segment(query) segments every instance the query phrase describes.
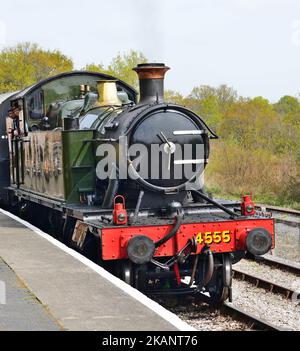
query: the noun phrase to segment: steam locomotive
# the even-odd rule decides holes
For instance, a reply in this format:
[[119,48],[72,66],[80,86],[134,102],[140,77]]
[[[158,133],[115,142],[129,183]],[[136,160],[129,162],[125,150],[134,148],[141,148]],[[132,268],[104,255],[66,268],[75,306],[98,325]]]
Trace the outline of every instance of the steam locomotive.
[[264,255],[275,245],[273,220],[262,213],[255,212],[255,206],[250,196],[244,196],[241,202],[217,201],[205,192],[203,177],[210,153],[210,140],[218,138],[202,118],[183,106],[164,102],[164,77],[169,68],[162,64],[147,64],[134,68],[139,77],[140,89],[140,98],[138,103],[135,89],[115,77],[94,72],[76,71],[49,78],[21,91],[0,96],[0,204],[11,208],[24,218],[42,227],[67,245],[87,256],[131,285],[150,295],[181,294],[208,295],[212,304],[219,304],[232,297],[232,265],[240,260],[248,252],[254,255]]

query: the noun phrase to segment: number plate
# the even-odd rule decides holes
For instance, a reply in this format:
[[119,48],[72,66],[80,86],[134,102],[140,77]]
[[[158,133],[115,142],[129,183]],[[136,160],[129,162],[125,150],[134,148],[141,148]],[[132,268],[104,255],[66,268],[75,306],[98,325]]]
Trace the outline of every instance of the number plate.
[[233,240],[232,239],[231,231],[227,230],[222,231],[206,232],[201,232],[196,235],[196,240],[198,244],[206,244],[210,245],[212,244],[229,243]]

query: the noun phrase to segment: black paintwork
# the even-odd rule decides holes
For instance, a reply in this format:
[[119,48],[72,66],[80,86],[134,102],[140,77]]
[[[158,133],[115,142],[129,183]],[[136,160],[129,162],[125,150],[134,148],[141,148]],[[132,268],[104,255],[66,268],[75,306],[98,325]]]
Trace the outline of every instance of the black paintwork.
[[[173,143],[182,145],[191,144],[195,150],[196,144],[203,144],[203,154],[200,158],[208,160],[209,156],[209,134],[216,137],[206,125],[202,119],[191,111],[178,105],[162,103],[154,103],[150,104],[142,104],[132,107],[125,108],[122,113],[108,116],[101,121],[97,128],[101,134],[101,138],[108,140],[115,140],[112,144],[118,149],[120,137],[127,136],[129,145],[139,143],[144,144],[149,151],[152,144],[162,145],[166,143],[159,137],[161,130]],[[170,202],[175,201],[184,202],[187,195],[185,188],[186,179],[174,179],[173,167],[171,167],[171,175],[170,179],[162,179],[161,172],[159,179],[149,179],[150,176],[143,179],[157,189],[147,189],[141,203],[141,208],[145,208],[149,207],[156,208],[167,206]],[[129,207],[135,206],[140,189],[145,188],[141,181],[134,181],[130,180],[120,181],[118,192],[126,196]],[[204,133],[200,135],[173,135],[174,130],[198,130]],[[163,190],[170,187],[176,188],[173,192]],[[149,163],[151,163],[150,156]]]

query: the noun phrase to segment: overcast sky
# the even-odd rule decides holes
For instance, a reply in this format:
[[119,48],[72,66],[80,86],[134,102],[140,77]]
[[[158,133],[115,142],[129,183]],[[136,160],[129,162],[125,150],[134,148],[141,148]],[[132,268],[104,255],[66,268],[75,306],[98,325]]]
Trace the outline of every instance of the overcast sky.
[[187,94],[194,86],[205,84],[214,86],[225,84],[232,86],[243,96],[263,96],[273,101],[286,94],[295,95],[300,94],[300,0],[294,0],[90,0],[86,1],[82,0],[2,0],[0,8],[0,49],[24,41],[36,42],[46,49],[59,49],[74,60],[76,68],[81,68],[87,63],[108,63],[119,52],[124,52],[132,49],[141,51],[151,60],[164,62],[173,69],[166,76],[166,87]]

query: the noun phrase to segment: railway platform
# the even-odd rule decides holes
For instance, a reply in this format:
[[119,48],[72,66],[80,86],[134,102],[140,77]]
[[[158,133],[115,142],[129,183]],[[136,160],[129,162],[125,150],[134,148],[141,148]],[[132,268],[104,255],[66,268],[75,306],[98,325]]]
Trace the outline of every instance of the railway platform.
[[102,331],[154,331],[193,330],[177,317],[103,269],[36,228],[6,212],[0,209],[0,330],[51,330]]

